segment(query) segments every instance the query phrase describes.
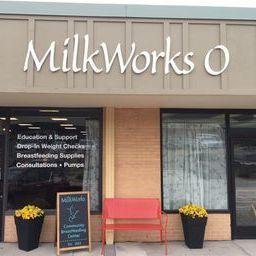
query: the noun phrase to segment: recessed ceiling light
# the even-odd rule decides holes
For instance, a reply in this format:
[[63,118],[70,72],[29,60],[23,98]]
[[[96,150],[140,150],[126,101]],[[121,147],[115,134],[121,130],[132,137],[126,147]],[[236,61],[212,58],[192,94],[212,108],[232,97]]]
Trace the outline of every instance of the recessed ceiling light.
[[[10,118],[11,121],[14,121],[19,120],[17,118],[13,117]],[[0,120],[6,120],[6,118],[4,117],[0,117]]]
[[32,126],[32,124],[28,123],[21,123],[17,125],[21,126]]
[[72,127],[74,125],[72,124],[60,124],[60,126],[65,127]]
[[75,127],[66,127],[63,129],[70,130],[75,130],[77,128]]
[[40,127],[36,127],[32,126],[33,127],[28,127],[28,129],[36,129],[34,130],[42,129]]
[[40,110],[39,111],[39,112],[52,113],[57,113],[61,111],[54,109],[42,109]]
[[66,121],[69,119],[65,118],[58,117],[55,117],[51,118],[51,120],[56,121]]

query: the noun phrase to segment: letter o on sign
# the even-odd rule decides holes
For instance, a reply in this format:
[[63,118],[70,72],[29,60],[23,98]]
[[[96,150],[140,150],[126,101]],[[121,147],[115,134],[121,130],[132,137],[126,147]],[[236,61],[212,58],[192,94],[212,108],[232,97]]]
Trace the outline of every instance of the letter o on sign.
[[[227,67],[229,63],[230,59],[229,51],[228,50],[225,46],[221,45],[217,45],[217,46],[210,50],[207,54],[205,58],[205,62],[204,63],[206,71],[210,74],[214,76],[221,74]],[[224,54],[225,62],[224,67],[219,71],[214,71],[211,67],[209,61],[210,56],[213,51],[218,49],[221,50],[222,50]]]

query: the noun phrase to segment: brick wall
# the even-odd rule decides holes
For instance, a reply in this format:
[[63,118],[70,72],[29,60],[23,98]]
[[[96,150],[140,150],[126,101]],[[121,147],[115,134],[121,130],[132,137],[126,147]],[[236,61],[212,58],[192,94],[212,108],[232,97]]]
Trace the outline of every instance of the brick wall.
[[160,172],[160,122],[159,109],[116,109],[115,114],[115,197],[161,197]]
[[[209,217],[206,229],[205,240],[231,240],[230,219],[230,214],[210,214]],[[159,233],[154,231],[152,232],[145,232],[141,231],[137,232],[132,232],[129,231],[125,232],[116,232],[115,237],[115,241],[159,241]],[[180,217],[178,214],[169,215],[168,240],[183,240],[183,235]],[[55,221],[55,216],[46,216],[41,236],[41,241],[46,242],[54,242],[56,234]],[[16,242],[17,240],[16,231],[13,216],[5,216],[5,232],[4,241],[9,242]],[[101,241],[101,216],[97,215],[93,215],[91,218],[92,225],[91,226],[92,237],[92,241]]]

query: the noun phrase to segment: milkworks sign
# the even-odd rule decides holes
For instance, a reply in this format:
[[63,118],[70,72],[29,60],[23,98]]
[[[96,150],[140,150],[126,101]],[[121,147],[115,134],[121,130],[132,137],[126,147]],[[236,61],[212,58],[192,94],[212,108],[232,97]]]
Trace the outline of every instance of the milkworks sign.
[[[150,51],[142,51],[136,55],[136,45],[134,41],[131,45],[130,51],[127,57],[125,58],[122,52],[120,43],[118,43],[112,55],[110,56],[107,44],[103,41],[100,45],[100,48],[93,51],[89,52],[90,39],[88,34],[84,35],[83,40],[83,62],[81,66],[78,65],[78,61],[79,35],[76,33],[72,39],[66,38],[63,43],[62,60],[62,66],[56,66],[55,60],[56,42],[52,41],[42,58],[40,60],[36,53],[33,40],[29,41],[24,66],[24,71],[27,71],[29,67],[29,59],[32,58],[37,71],[40,71],[46,60],[48,57],[50,59],[49,64],[49,71],[54,72],[61,71],[65,73],[72,71],[73,73],[82,72],[86,73],[90,67],[94,73],[100,73],[102,72],[109,73],[116,58],[117,59],[121,73],[124,73],[130,64],[133,73],[140,74],[148,70],[154,75],[157,71],[157,66],[161,58],[164,62],[164,74],[168,74],[173,70],[178,75],[186,75],[191,73],[195,69],[195,64],[193,61],[193,52],[184,53],[183,57],[180,51],[174,54],[171,54],[171,36],[166,37],[164,50],[157,52],[156,50]],[[207,52],[204,59],[204,67],[207,73],[213,76],[219,75],[226,70],[230,61],[230,55],[228,49],[223,45],[216,45]],[[219,51],[223,52],[224,59],[224,63],[220,70],[215,70],[211,67],[210,58],[214,51]],[[71,40],[73,40],[72,65],[68,66],[68,46]],[[96,65],[94,58],[99,55],[102,55],[104,59],[104,65],[102,66]],[[181,58],[183,70],[176,64]],[[143,65],[138,65],[139,59],[143,59]]]

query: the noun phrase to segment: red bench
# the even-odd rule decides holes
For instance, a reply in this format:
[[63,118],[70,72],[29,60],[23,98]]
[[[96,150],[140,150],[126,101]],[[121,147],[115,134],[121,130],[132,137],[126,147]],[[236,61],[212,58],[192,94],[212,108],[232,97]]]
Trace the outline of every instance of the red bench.
[[[101,255],[104,255],[104,250],[106,230],[142,230],[147,231],[154,230],[160,232],[160,238],[162,242],[163,234],[164,232],[165,250],[165,255],[167,255],[167,237],[166,232],[167,228],[168,216],[163,212],[161,212],[160,200],[153,198],[108,198],[104,200],[103,206],[102,223],[102,244]],[[117,220],[131,220],[124,223],[116,223],[108,224],[107,221],[108,219]],[[138,223],[131,223],[130,221],[136,219],[141,221]],[[165,214],[165,221],[166,222],[162,223],[162,213]],[[145,220],[154,220],[157,222],[151,223],[145,222]]]

